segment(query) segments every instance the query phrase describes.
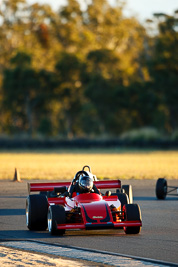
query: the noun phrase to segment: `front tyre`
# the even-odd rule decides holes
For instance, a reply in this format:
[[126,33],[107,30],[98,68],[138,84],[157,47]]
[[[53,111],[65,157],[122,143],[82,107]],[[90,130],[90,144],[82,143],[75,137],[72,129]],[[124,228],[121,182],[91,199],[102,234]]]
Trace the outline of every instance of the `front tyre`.
[[48,229],[51,235],[61,235],[65,234],[65,229],[60,229],[62,230],[57,229],[57,225],[60,224],[65,224],[66,222],[66,216],[64,207],[61,205],[52,205],[49,207],[48,216]]
[[[128,221],[141,221],[141,213],[139,205],[135,204],[126,204],[123,209],[125,214],[125,220]],[[137,227],[124,227],[124,230],[126,234],[138,234],[140,232],[141,228],[140,226],[135,226]]]
[[31,230],[46,230],[47,226],[47,221],[48,205],[48,201],[45,195],[29,195],[26,200],[26,224],[30,231]]
[[165,199],[167,194],[167,183],[166,179],[162,178],[160,178],[157,180],[156,187],[156,195],[158,199]]

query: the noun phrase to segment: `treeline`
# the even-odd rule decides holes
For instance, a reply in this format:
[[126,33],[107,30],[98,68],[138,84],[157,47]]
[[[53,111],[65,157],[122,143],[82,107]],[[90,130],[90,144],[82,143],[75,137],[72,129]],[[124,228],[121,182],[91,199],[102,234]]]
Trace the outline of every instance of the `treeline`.
[[116,137],[135,128],[151,127],[164,134],[170,135],[178,129],[178,46],[177,11],[171,16],[164,14],[157,14],[143,26],[133,17],[125,17],[123,13],[124,7],[121,0],[116,5],[112,6],[105,0],[94,0],[82,9],[77,0],[68,0],[66,6],[60,7],[58,12],[54,12],[48,5],[29,5],[23,0],[3,0],[0,9],[0,129],[0,134],[13,135],[26,134],[30,136],[67,137],[95,137],[99,136]]
[[130,139],[114,138],[104,139],[100,138],[96,139],[82,138],[63,139],[59,138],[60,139],[52,138],[20,138],[18,137],[14,138],[4,137],[0,137],[0,149],[3,150],[9,149],[32,150],[57,149],[108,149],[112,149],[112,151],[117,151],[117,149],[121,150],[126,151],[126,149],[146,149],[173,150],[178,149],[178,140],[164,139],[156,139],[152,140],[140,139],[134,139],[128,138]]

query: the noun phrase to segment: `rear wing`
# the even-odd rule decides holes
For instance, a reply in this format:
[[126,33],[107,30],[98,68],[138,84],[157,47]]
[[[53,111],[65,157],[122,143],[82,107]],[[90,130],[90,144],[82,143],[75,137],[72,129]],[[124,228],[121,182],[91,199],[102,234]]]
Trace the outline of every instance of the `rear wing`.
[[[52,183],[28,183],[28,191],[30,195],[30,192],[45,191],[52,191],[57,187],[62,187],[64,186],[69,187],[71,183],[72,182],[56,182]],[[98,189],[106,189],[121,188],[121,181],[119,180],[105,180],[101,181],[94,181],[94,183]]]

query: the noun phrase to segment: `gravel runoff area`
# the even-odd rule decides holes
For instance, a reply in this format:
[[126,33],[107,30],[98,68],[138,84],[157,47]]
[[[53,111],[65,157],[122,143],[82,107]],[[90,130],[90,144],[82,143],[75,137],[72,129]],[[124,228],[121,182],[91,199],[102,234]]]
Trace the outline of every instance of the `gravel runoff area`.
[[107,266],[108,267],[109,265],[102,264],[98,264],[94,262],[90,262],[82,261],[83,260],[78,261],[73,259],[62,258],[54,255],[54,256],[50,255],[34,253],[35,252],[30,252],[17,249],[14,249],[6,247],[0,246],[0,266],[5,267],[12,267],[16,266],[21,267],[38,266],[40,267],[44,266],[49,267],[47,266],[62,267],[74,267],[72,266],[79,267],[89,267],[96,266],[103,267]]
[[88,266],[97,266],[102,267],[117,266],[122,267],[129,266],[134,267],[155,266],[165,266],[161,264],[154,262],[144,261],[137,259],[132,259],[132,258],[106,254],[93,251],[88,251],[80,249],[71,248],[52,245],[48,244],[25,241],[10,241],[6,242],[0,242],[0,266],[8,266],[6,267],[15,266],[40,266],[55,266],[68,267],[73,266],[77,267]]
[[22,266],[26,267],[33,266],[54,266],[59,267],[57,266],[66,267],[72,267],[74,266],[79,267],[86,266],[81,263],[76,261],[76,262],[69,260],[49,257],[49,256],[32,253],[24,251],[16,250],[10,248],[4,247],[0,247],[0,266],[5,266],[9,267],[14,266]]

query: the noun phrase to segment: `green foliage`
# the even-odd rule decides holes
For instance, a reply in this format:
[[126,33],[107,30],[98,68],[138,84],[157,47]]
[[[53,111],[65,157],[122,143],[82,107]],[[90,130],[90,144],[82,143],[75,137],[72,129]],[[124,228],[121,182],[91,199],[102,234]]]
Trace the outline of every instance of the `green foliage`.
[[178,107],[177,103],[178,95],[178,45],[177,47],[178,38],[177,23],[178,21],[175,14],[175,17],[171,16],[164,16],[164,20],[161,20],[159,24],[159,33],[157,37],[156,35],[155,41],[155,45],[153,55],[150,62],[150,72],[154,81],[153,85],[155,89],[159,94],[159,98],[160,106],[162,106],[162,109],[165,114],[165,118],[164,127],[168,132],[170,132],[177,128],[178,124]]
[[38,118],[40,117],[40,113],[47,112],[48,111],[47,106],[50,99],[51,92],[50,89],[52,89],[52,81],[50,73],[43,71],[38,72],[30,66],[26,66],[27,63],[31,62],[31,58],[23,53],[17,53],[16,57],[13,57],[11,61],[13,64],[14,68],[4,70],[3,91],[3,106],[5,111],[9,112],[11,119],[11,131],[15,132],[28,131],[30,135],[33,134],[38,125]]
[[75,54],[68,53],[64,52],[66,53],[61,53],[58,61],[56,65],[56,71],[59,87],[58,85],[57,95],[63,102],[62,108],[60,110],[64,115],[64,120],[63,124],[66,130],[65,130],[68,137],[72,137],[72,136],[77,134],[80,129],[77,125],[80,123],[80,119],[79,119],[82,108],[83,94],[82,79],[81,75],[83,66],[83,64],[78,58]]
[[178,141],[178,129],[175,129],[172,134],[171,137],[173,141]]
[[20,67],[21,66],[25,67],[31,64],[31,56],[24,52],[20,52],[16,54],[10,61],[11,63],[15,65]]
[[134,129],[128,132],[126,132],[121,135],[121,139],[123,140],[130,141],[153,141],[160,140],[160,139],[162,135],[154,128],[141,128],[139,129]]
[[178,95],[178,48],[177,44],[178,38],[176,13],[172,17],[165,14],[156,14],[151,23],[157,22],[157,34],[149,36],[145,28],[134,18],[128,18],[123,15],[123,6],[122,1],[116,1],[115,6],[111,6],[108,0],[94,0],[85,5],[85,9],[81,10],[78,0],[69,0],[65,6],[60,7],[58,12],[54,12],[49,6],[36,4],[30,5],[24,0],[3,0],[0,9],[0,36],[1,40],[0,49],[0,134],[14,134],[19,133],[35,135],[71,137],[80,136],[117,136],[132,129],[147,129],[146,132],[137,134],[141,138],[146,138],[148,131],[150,138],[156,138],[152,130],[146,128],[151,127],[159,131],[171,134],[178,128],[178,107],[177,103]]
[[40,122],[38,129],[38,132],[42,134],[44,136],[51,136],[53,131],[52,130],[52,126],[51,121],[47,118],[45,117],[41,119]]

